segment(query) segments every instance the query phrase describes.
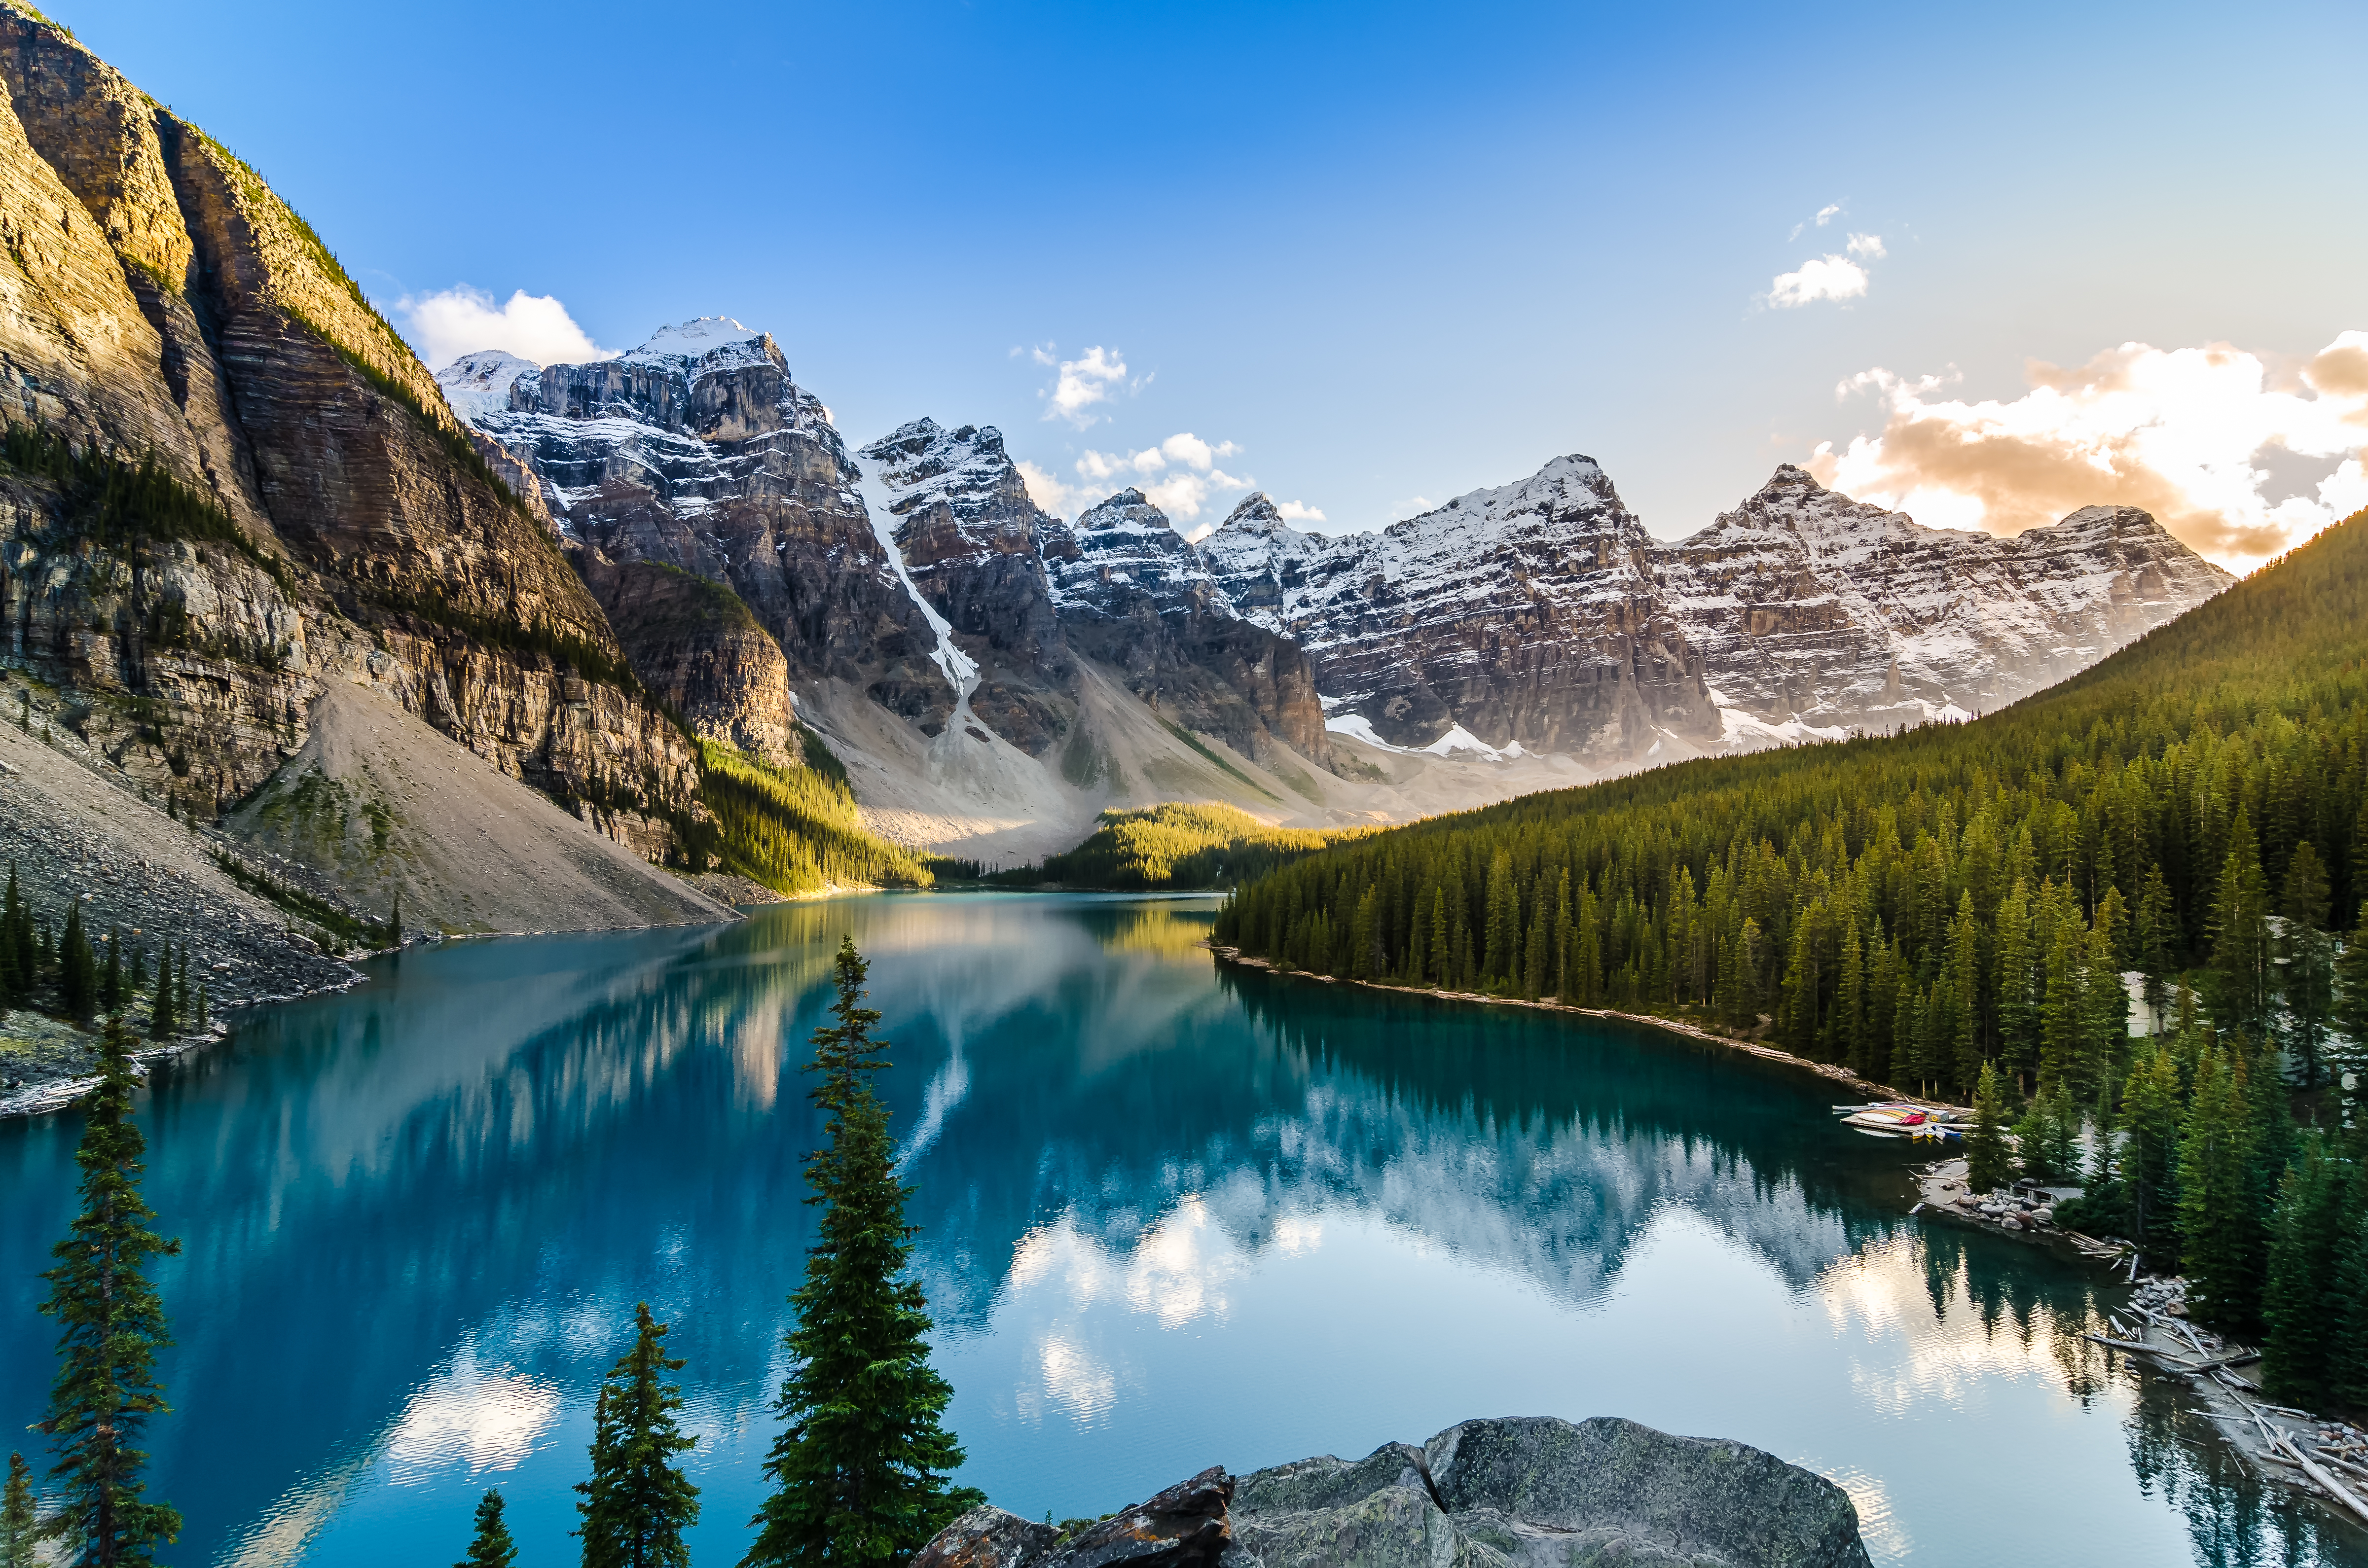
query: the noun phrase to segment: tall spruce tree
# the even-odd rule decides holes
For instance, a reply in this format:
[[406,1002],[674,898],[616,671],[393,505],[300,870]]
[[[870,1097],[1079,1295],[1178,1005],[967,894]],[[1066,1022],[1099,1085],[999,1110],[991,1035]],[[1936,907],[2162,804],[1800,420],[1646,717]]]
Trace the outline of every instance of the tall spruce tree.
[[2124,1096],[2123,1116],[2126,1131],[2120,1167],[2130,1236],[2156,1273],[2176,1272],[2180,1264],[2177,1175],[2180,1113],[2179,1073],[2169,1049],[2160,1042],[2135,1067]]
[[121,1010],[125,994],[125,979],[121,955],[121,939],[120,927],[111,927],[108,939],[108,952],[98,988],[99,1005],[106,1012],[112,1014]]
[[504,1519],[505,1500],[498,1491],[489,1489],[480,1500],[475,1510],[473,1534],[466,1556],[454,1568],[514,1568],[517,1556],[514,1541]]
[[[2339,1070],[2356,1075],[2351,1096],[2358,1108],[2368,1098],[2368,1084],[2358,1076],[2368,1072],[2368,901],[2363,901],[2356,926],[2345,940],[2340,958],[2334,963],[2334,993],[2330,1019],[2342,1040],[2332,1048]],[[2361,1109],[2354,1109],[2354,1121],[2362,1119]]]
[[2199,1057],[2192,1092],[2182,1130],[2180,1156],[2180,1222],[2183,1265],[2192,1282],[2191,1301],[2201,1322],[2239,1333],[2248,1324],[2258,1297],[2258,1278],[2253,1274],[2255,1218],[2248,1186],[2250,1153],[2242,1058],[2206,1045]]
[[85,932],[79,898],[72,901],[57,953],[59,995],[65,1015],[78,1021],[89,1018],[97,1002],[97,974],[93,952]]
[[60,1324],[59,1362],[43,1430],[54,1447],[52,1512],[40,1528],[71,1568],[148,1568],[156,1546],[175,1540],[182,1520],[173,1506],[143,1501],[145,1454],[137,1446],[151,1416],[169,1412],[154,1369],[157,1350],[171,1343],[162,1301],[146,1271],[153,1258],[177,1254],[180,1244],[159,1237],[140,1191],[145,1142],[134,1119],[128,1045],[120,1024],[110,1019],[102,1039],[99,1085],[89,1099],[79,1149],[81,1211],[53,1252],[58,1265],[42,1276],[51,1290],[40,1310]]
[[0,1568],[37,1568],[37,1516],[30,1483],[30,1466],[20,1451],[9,1454],[6,1487],[0,1487]]
[[2346,1183],[2344,1172],[2315,1132],[2303,1139],[2298,1155],[2285,1172],[2271,1229],[2261,1313],[2267,1330],[2261,1347],[2265,1388],[2275,1396],[2308,1399],[2320,1393],[2327,1381],[2332,1334],[2339,1325],[2340,1303],[2334,1298]]
[[680,1370],[686,1361],[664,1355],[662,1342],[669,1325],[655,1323],[645,1301],[636,1307],[634,1345],[609,1371],[598,1401],[589,1481],[579,1484],[583,1568],[688,1568],[689,1554],[682,1532],[699,1517],[698,1489],[679,1470],[675,1458],[695,1447],[697,1438],[680,1434],[674,1414],[683,1403],[678,1387],[662,1382],[663,1372]]
[[820,1078],[809,1096],[826,1116],[825,1146],[807,1157],[808,1202],[822,1208],[820,1235],[810,1251],[805,1280],[791,1299],[799,1321],[786,1339],[793,1364],[776,1405],[786,1423],[764,1466],[774,1489],[753,1521],[759,1531],[743,1566],[890,1564],[904,1560],[984,1494],[949,1483],[964,1453],[939,1420],[952,1391],[928,1362],[927,1304],[918,1284],[903,1278],[914,1233],[904,1219],[908,1189],[896,1178],[886,1110],[864,1077],[884,1067],[885,1043],[870,1035],[881,1014],[861,1005],[868,966],[848,937],[836,957],[835,1024],[816,1029],[809,1070]]
[[2006,1185],[2013,1176],[2013,1159],[2004,1127],[2000,1085],[1995,1064],[1986,1062],[1981,1069],[1974,1097],[1975,1123],[1966,1140],[1969,1191],[1984,1195]]

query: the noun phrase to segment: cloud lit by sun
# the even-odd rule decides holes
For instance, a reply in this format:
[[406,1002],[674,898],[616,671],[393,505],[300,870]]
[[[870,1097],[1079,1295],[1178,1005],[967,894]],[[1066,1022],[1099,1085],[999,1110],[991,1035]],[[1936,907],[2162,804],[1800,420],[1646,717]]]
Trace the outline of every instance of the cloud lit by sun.
[[1880,434],[1820,444],[1807,465],[1822,483],[1866,501],[1908,512],[1925,524],[2013,534],[2093,504],[2143,506],[2197,551],[2239,572],[2256,566],[2368,504],[2361,451],[2368,442],[2368,332],[2346,331],[2303,366],[2283,369],[2271,357],[2223,344],[2168,350],[2131,342],[2069,369],[2033,360],[2026,370],[2031,389],[2018,399],[1969,402],[1941,395],[1953,375],[1907,379],[1877,367],[1841,383],[1839,396],[1875,395],[1885,413]]

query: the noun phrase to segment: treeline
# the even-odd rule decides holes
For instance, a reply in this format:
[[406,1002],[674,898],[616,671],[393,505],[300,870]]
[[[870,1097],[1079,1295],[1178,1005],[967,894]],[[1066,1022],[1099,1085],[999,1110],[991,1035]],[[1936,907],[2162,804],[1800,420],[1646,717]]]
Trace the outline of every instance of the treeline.
[[1792,1050],[1880,1078],[1963,1095],[1993,1060],[2024,1089],[2061,1087],[2086,1103],[2124,1071],[2129,1003],[2122,972],[2136,971],[2157,1004],[2185,970],[2208,967],[2214,1020],[2260,1040],[2274,1023],[2295,1051],[2305,1085],[2322,1079],[2335,947],[2326,928],[2368,892],[2368,634],[2354,608],[2368,601],[2368,526],[2356,517],[2064,687],[1971,725],[1679,767],[1414,825],[1314,856],[1245,888],[1219,918],[1221,938],[1301,969],[1644,1010],[1680,1010],[1745,1031],[1763,1019]]
[[[811,1098],[826,1117],[824,1147],[806,1157],[805,1177],[822,1218],[803,1284],[789,1298],[798,1321],[783,1340],[790,1369],[771,1407],[784,1423],[762,1468],[769,1483],[742,1568],[817,1563],[879,1568],[904,1562],[951,1520],[985,1498],[950,1480],[966,1456],[941,1418],[953,1391],[929,1362],[930,1319],[920,1286],[906,1276],[913,1239],[886,1109],[868,1083],[887,1045],[870,1034],[881,1014],[861,1006],[868,966],[848,938],[837,954],[834,1022],[814,1031]],[[77,1153],[80,1209],[53,1255],[40,1311],[58,1325],[58,1369],[40,1431],[54,1450],[49,1489],[37,1494],[25,1456],[11,1453],[0,1501],[0,1568],[51,1562],[148,1568],[183,1525],[177,1509],[146,1496],[146,1427],[169,1410],[156,1366],[170,1324],[152,1275],[154,1259],[177,1254],[180,1243],[162,1237],[142,1192],[145,1141],[135,1118],[127,1033],[110,1022]],[[600,1381],[576,1530],[585,1568],[689,1568],[685,1531],[700,1518],[699,1492],[680,1462],[698,1439],[680,1431],[681,1388],[666,1380],[687,1363],[664,1352],[667,1329],[643,1302],[635,1308],[631,1346]],[[473,1536],[458,1568],[514,1568],[518,1552],[500,1491],[487,1491],[475,1506]]]
[[[2074,1176],[2081,1147],[2100,1151],[2090,1223],[2113,1226],[2197,1280],[2203,1312],[2236,1332],[2289,1335],[2271,1369],[2283,1388],[2368,1392],[2324,1347],[2368,1342],[2368,1324],[2342,1307],[2368,1244],[2360,1148],[2293,1134],[2293,1104],[2358,1123],[2366,1107],[2325,1105],[2326,1085],[2368,1042],[2368,520],[2357,516],[2067,684],[1971,725],[1689,765],[1419,824],[1307,858],[1242,890],[1219,915],[1218,937],[1291,968],[1686,1016],[1734,1031],[1771,1034],[1794,1051],[1895,1084],[1988,1100],[1986,1120],[2020,1112],[2020,1155],[2037,1174]],[[2128,975],[2161,1029],[2177,998],[2185,1020],[2169,1045],[2133,1040]]]
[[1269,825],[1232,805],[1168,803],[1142,809],[1104,811],[1094,834],[1072,851],[1045,858],[1041,863],[992,873],[984,880],[1003,884],[1031,886],[1051,881],[1073,887],[1125,890],[1186,890],[1227,887],[1248,881],[1319,850],[1379,830],[1366,828],[1306,830]]
[[729,748],[702,740],[700,799],[712,820],[688,825],[694,855],[786,894],[800,894],[836,886],[933,886],[937,872],[924,857],[875,836],[864,828],[842,768],[836,776],[814,768],[775,768]]
[[12,863],[0,905],[0,1006],[42,1011],[83,1028],[100,1015],[144,1021],[150,1037],[161,1040],[206,1027],[211,998],[203,980],[191,991],[188,946],[164,943],[152,973],[147,946],[134,945],[127,958],[123,935],[115,928],[95,941],[85,930],[80,901],[71,899],[62,923],[36,915],[20,892],[17,869]]
[[108,550],[134,550],[152,541],[182,540],[222,543],[240,552],[274,578],[285,591],[292,591],[292,578],[285,563],[257,548],[214,497],[181,482],[148,454],[136,463],[88,443],[79,449],[44,425],[9,424],[0,437],[0,459],[15,472],[46,481],[59,494],[62,523],[70,535]]
[[[2118,1096],[2101,1099],[2084,1150],[2079,1118],[2043,1096],[2027,1108],[2010,1149],[2001,1126],[2003,1096],[1994,1069],[1986,1069],[1975,1094],[1976,1123],[1968,1144],[1970,1187],[1986,1192],[2010,1175],[2013,1164],[2040,1183],[2081,1182],[2084,1192],[2055,1208],[2059,1226],[2130,1239],[2156,1272],[2188,1276],[2192,1315],[2233,1337],[2261,1346],[2263,1384],[2272,1395],[2368,1408],[2368,1118],[2325,1129],[2297,1129],[2277,1045],[2213,1030],[2182,988],[2178,1031],[2141,1043]],[[2368,984],[2361,985],[2354,1007],[2368,1015]]]

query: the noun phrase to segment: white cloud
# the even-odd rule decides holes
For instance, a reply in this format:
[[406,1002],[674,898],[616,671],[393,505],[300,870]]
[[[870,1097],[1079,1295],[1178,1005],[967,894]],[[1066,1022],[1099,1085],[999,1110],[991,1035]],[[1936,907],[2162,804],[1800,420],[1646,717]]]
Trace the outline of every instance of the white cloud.
[[1804,262],[1799,269],[1775,277],[1762,302],[1780,308],[1795,308],[1827,300],[1838,301],[1864,296],[1869,289],[1869,275],[1861,266],[1842,255],[1831,254]]
[[1044,511],[1064,518],[1072,516],[1072,506],[1079,497],[1080,487],[1070,485],[1053,473],[1030,461],[1022,460],[1015,465],[1022,478],[1031,500]]
[[[1094,345],[1080,358],[1057,361],[1058,375],[1053,388],[1047,393],[1039,393],[1049,398],[1044,419],[1061,418],[1082,429],[1095,424],[1100,416],[1091,411],[1093,405],[1109,400],[1115,384],[1125,381],[1129,371],[1118,351]],[[1033,357],[1040,365],[1055,362],[1046,349],[1038,349]]]
[[1178,432],[1155,446],[1131,452],[1104,452],[1089,449],[1075,460],[1074,469],[1087,481],[1133,483],[1152,503],[1172,517],[1193,518],[1214,495],[1252,488],[1252,481],[1230,476],[1215,466],[1217,460],[1235,455],[1240,449],[1230,441],[1210,444],[1190,432]]
[[395,308],[408,325],[409,335],[429,368],[438,369],[468,354],[491,349],[504,350],[542,365],[582,362],[614,358],[617,351],[601,348],[575,324],[562,302],[552,296],[530,296],[521,289],[497,308],[491,294],[463,284],[438,292],[399,300]]
[[[1840,204],[1830,204],[1817,210],[1812,221],[1816,227],[1824,227],[1842,210]],[[1796,240],[1810,223],[1794,223],[1787,237],[1787,243]]]
[[1840,393],[1871,392],[1884,400],[1885,421],[1881,434],[1819,445],[1809,465],[1823,482],[1859,498],[1911,513],[1926,523],[2011,534],[2094,503],[2142,506],[2197,551],[2239,571],[2276,554],[2368,503],[2362,449],[2368,444],[2368,332],[2347,331],[2282,382],[2269,357],[2222,344],[2168,350],[2131,342],[2070,369],[2035,361],[2026,370],[2032,389],[2017,399],[1974,402],[1936,396],[1947,377],[1902,378],[1877,368],[1841,383]]
[[1882,239],[1877,235],[1850,233],[1848,237],[1846,249],[1849,254],[1864,257],[1871,260],[1883,259],[1886,254]]
[[1320,509],[1306,506],[1297,501],[1288,501],[1277,504],[1277,515],[1286,521],[1321,522],[1326,520],[1325,513]]

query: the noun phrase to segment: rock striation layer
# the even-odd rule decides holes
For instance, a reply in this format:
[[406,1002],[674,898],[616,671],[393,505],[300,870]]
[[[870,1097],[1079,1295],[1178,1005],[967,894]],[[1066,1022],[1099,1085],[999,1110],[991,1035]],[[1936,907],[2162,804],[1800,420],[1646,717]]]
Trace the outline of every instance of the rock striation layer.
[[606,618],[532,502],[508,491],[492,464],[515,461],[454,417],[431,377],[298,216],[250,169],[34,12],[0,5],[0,416],[11,429],[10,461],[0,474],[0,659],[32,676],[108,779],[207,821],[228,813],[302,747],[311,710],[332,685],[373,690],[504,772],[564,801],[614,779],[600,826],[646,857],[665,854],[698,786],[694,748],[626,676]]
[[963,1515],[912,1559],[913,1568],[1098,1568],[1122,1562],[1260,1568],[1563,1568],[1661,1563],[1693,1568],[1861,1568],[1869,1562],[1853,1503],[1839,1485],[1763,1451],[1731,1440],[1676,1437],[1626,1420],[1603,1416],[1578,1423],[1535,1417],[1461,1422],[1419,1447],[1392,1442],[1354,1463],[1326,1455],[1235,1478],[1212,1469],[1072,1537],[986,1506]]

